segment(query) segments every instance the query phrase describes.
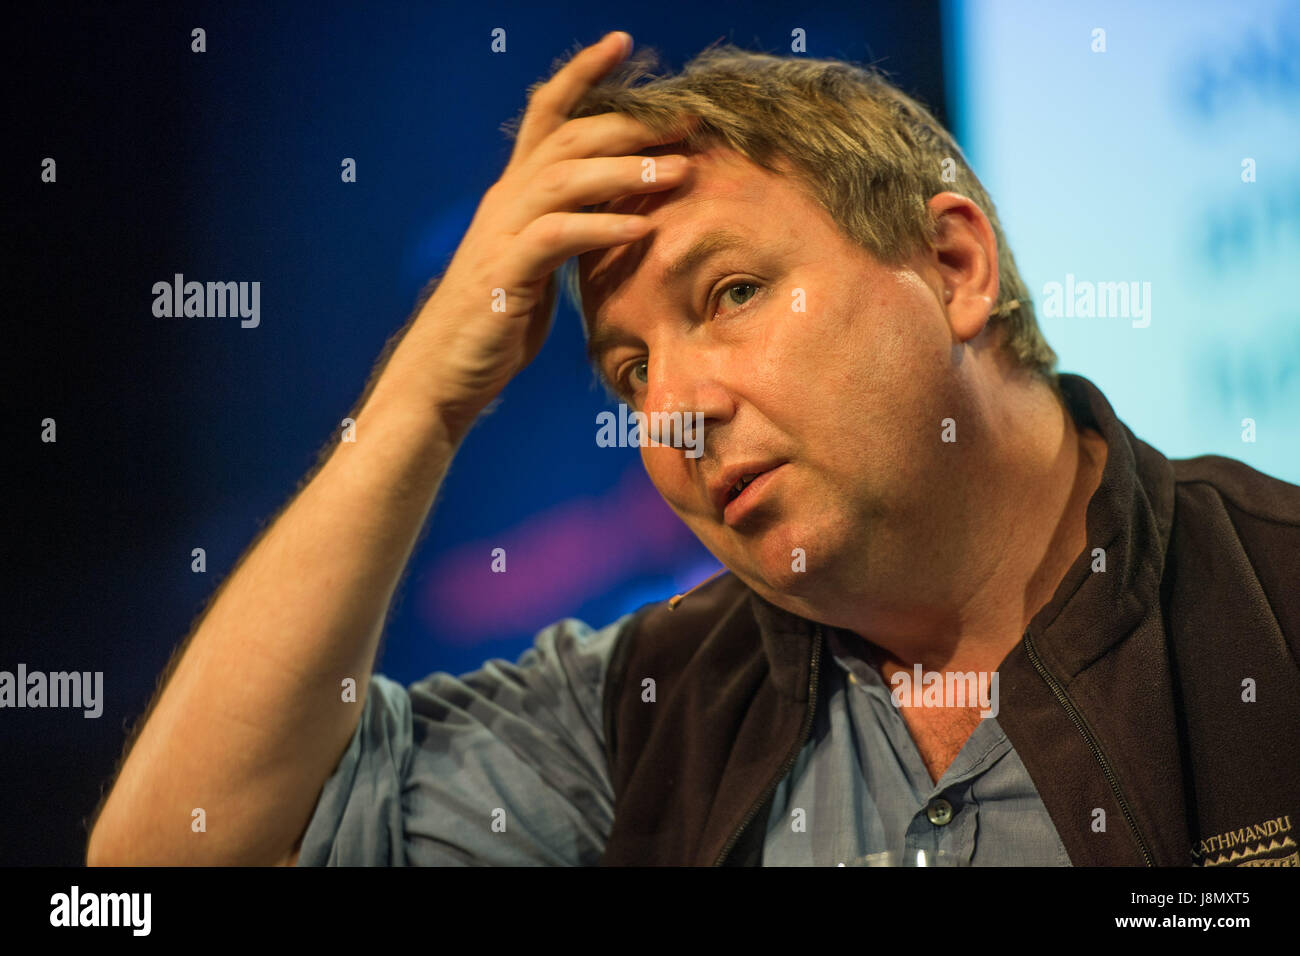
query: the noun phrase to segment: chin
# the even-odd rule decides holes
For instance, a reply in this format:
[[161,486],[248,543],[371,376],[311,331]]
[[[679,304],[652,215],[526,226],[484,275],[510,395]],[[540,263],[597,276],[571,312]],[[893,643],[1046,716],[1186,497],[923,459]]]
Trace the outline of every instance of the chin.
[[[815,583],[821,577],[819,573],[827,557],[809,546],[810,542],[822,540],[821,536],[805,531],[794,531],[787,526],[772,530],[756,542],[744,557],[742,567],[748,571],[747,577],[775,594],[798,598],[815,590]],[[771,601],[773,594],[760,592]]]

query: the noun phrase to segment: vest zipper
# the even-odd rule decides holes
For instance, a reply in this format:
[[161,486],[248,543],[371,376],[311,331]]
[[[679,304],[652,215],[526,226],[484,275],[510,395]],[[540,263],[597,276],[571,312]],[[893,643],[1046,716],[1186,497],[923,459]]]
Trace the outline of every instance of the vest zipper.
[[815,627],[815,643],[811,664],[811,671],[809,679],[809,701],[799,738],[781,769],[749,811],[737,830],[730,837],[713,865],[721,866],[759,810],[763,806],[782,780],[788,775],[801,751],[809,733],[815,716],[819,675],[819,665],[823,640],[822,626],[818,623]]
[[1153,860],[1124,796],[1112,767],[1092,733],[1061,685],[1047,669],[1038,654],[1028,630],[1023,637],[1027,654],[1032,665],[1054,694],[1085,741],[1102,770],[1129,827],[1147,866],[1154,866]]

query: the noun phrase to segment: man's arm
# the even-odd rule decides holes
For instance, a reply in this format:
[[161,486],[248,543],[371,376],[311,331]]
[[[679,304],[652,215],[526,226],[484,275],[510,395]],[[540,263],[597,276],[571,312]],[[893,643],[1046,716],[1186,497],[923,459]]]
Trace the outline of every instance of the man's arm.
[[[288,858],[309,821],[320,787],[335,767],[356,725],[389,602],[452,456],[454,444],[411,357],[425,330],[418,319],[398,347],[356,420],[356,443],[338,444],[324,465],[226,580],[155,703],[91,834],[88,863],[271,863]],[[349,676],[357,682],[358,703],[341,703],[341,681]],[[206,833],[191,832],[191,813],[198,807],[206,812]]]
[[455,675],[440,670],[408,686],[374,673],[358,731],[322,791],[300,849],[299,866],[341,866],[582,866],[598,864],[613,826],[614,791],[605,746],[603,713],[610,657],[626,635],[631,614],[596,631],[578,619],[562,619],[536,633],[533,644],[515,662],[493,657],[476,670]]
[[[438,287],[412,321],[355,415],[355,443],[337,444],[323,466],[243,558],[223,584],[163,683],[93,827],[87,851],[88,864],[288,864],[294,860],[322,787],[338,763],[357,725],[388,605],[451,459],[476,416],[540,350],[554,313],[554,270],[572,255],[636,240],[649,226],[644,216],[584,213],[578,210],[618,196],[669,189],[681,182],[681,173],[663,171],[655,183],[642,182],[640,157],[623,154],[668,140],[627,117],[610,114],[568,121],[566,116],[581,96],[626,54],[618,39],[608,37],[577,55],[531,97],[509,166],[486,195]],[[361,690],[357,704],[341,702],[341,682],[350,676]],[[205,811],[205,833],[190,829],[195,809]],[[492,311],[504,289],[505,311]]]

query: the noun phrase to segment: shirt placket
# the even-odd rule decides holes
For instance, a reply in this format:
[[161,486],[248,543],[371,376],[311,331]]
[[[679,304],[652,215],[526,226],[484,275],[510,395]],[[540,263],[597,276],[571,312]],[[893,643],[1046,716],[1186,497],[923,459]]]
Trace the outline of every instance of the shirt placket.
[[881,677],[867,662],[856,659],[844,660],[837,656],[836,660],[847,670],[850,691],[867,693],[875,713],[902,762],[905,773],[918,807],[908,825],[903,842],[902,859],[894,859],[885,854],[871,854],[845,865],[969,866],[973,857],[978,826],[978,805],[969,797],[973,780],[996,759],[995,749],[1010,747],[1003,734],[997,742],[987,736],[997,731],[982,722],[972,734],[952,765],[937,782],[932,780],[907,727]]

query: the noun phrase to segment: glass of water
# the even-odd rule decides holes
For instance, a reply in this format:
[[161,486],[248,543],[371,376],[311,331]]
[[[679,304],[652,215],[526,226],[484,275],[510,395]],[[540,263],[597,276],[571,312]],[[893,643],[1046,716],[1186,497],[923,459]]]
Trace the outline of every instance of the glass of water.
[[841,866],[892,867],[902,866],[913,867],[938,867],[969,866],[969,860],[963,855],[941,850],[937,851],[916,850],[900,852],[888,850],[875,853],[870,853],[836,865]]

